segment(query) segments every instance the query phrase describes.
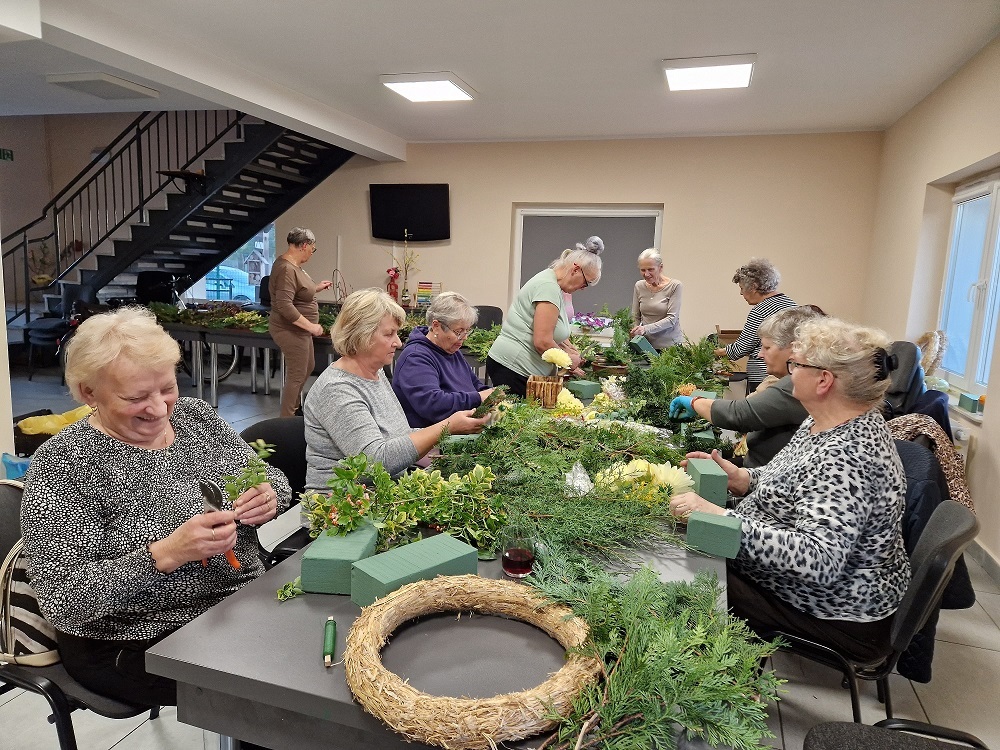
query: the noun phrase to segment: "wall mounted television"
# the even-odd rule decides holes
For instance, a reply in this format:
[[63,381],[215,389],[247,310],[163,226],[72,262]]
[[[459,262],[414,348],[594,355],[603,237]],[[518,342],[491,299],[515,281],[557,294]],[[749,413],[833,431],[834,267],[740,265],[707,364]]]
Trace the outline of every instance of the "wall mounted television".
[[430,241],[450,239],[449,184],[369,184],[371,233],[373,238],[398,241]]

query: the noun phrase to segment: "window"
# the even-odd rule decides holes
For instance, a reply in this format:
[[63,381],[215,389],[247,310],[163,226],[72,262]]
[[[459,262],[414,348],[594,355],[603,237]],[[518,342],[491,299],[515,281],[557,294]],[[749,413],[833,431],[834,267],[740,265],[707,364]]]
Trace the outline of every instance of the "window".
[[973,394],[983,394],[986,390],[996,336],[1000,298],[1000,253],[998,249],[998,225],[1000,221],[1000,179],[979,182],[957,191],[955,195],[948,264],[939,325],[948,335],[948,347],[941,366],[952,386]]
[[268,274],[276,256],[275,224],[269,224],[234,253],[225,259],[203,279],[199,283],[204,285],[204,298],[211,300],[220,300],[242,302],[259,302],[259,285],[263,276]]

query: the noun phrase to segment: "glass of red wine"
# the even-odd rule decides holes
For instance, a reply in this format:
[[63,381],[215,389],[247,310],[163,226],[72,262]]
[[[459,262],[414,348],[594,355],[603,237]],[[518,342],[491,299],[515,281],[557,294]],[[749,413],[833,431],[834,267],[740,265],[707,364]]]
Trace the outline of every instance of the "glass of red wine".
[[523,578],[530,574],[535,560],[537,547],[533,538],[525,531],[511,530],[503,537],[503,548],[501,563],[504,574],[512,578],[518,579]]

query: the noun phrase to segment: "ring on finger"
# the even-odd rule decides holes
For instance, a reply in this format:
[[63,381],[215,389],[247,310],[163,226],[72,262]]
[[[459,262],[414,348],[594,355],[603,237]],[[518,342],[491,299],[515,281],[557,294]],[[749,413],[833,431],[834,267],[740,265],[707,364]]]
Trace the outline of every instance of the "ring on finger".
[[211,530],[212,531],[212,535],[213,541],[217,541],[215,529],[213,526]]

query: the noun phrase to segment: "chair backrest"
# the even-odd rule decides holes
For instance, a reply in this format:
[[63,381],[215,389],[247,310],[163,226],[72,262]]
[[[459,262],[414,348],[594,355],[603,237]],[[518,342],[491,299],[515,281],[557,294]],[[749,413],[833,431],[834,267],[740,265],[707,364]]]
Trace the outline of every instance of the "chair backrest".
[[885,402],[888,418],[910,413],[919,397],[926,389],[924,382],[924,374],[920,364],[921,354],[919,349],[912,341],[893,341],[889,348],[889,354],[897,359],[897,367],[890,372],[890,386],[885,396]]
[[264,275],[261,279],[259,286],[259,300],[260,304],[269,307],[271,306],[271,296],[269,286],[270,275]]
[[921,629],[939,602],[957,561],[979,531],[979,522],[969,509],[951,500],[945,500],[938,505],[924,529],[910,558],[912,573],[911,581],[894,617],[891,636],[893,648],[897,655],[906,650],[914,634]]
[[475,327],[483,329],[489,329],[495,324],[502,324],[503,316],[503,311],[500,307],[484,305],[476,306],[478,311],[478,319]]
[[266,461],[283,472],[291,485],[293,504],[305,487],[306,467],[305,449],[306,445],[304,433],[304,418],[300,416],[272,418],[259,422],[244,429],[241,433],[241,437],[248,442],[260,439],[275,446],[274,452]]
[[22,484],[18,481],[2,479],[0,483],[0,561],[5,558],[17,541],[21,538],[20,517],[20,507],[23,490]]

